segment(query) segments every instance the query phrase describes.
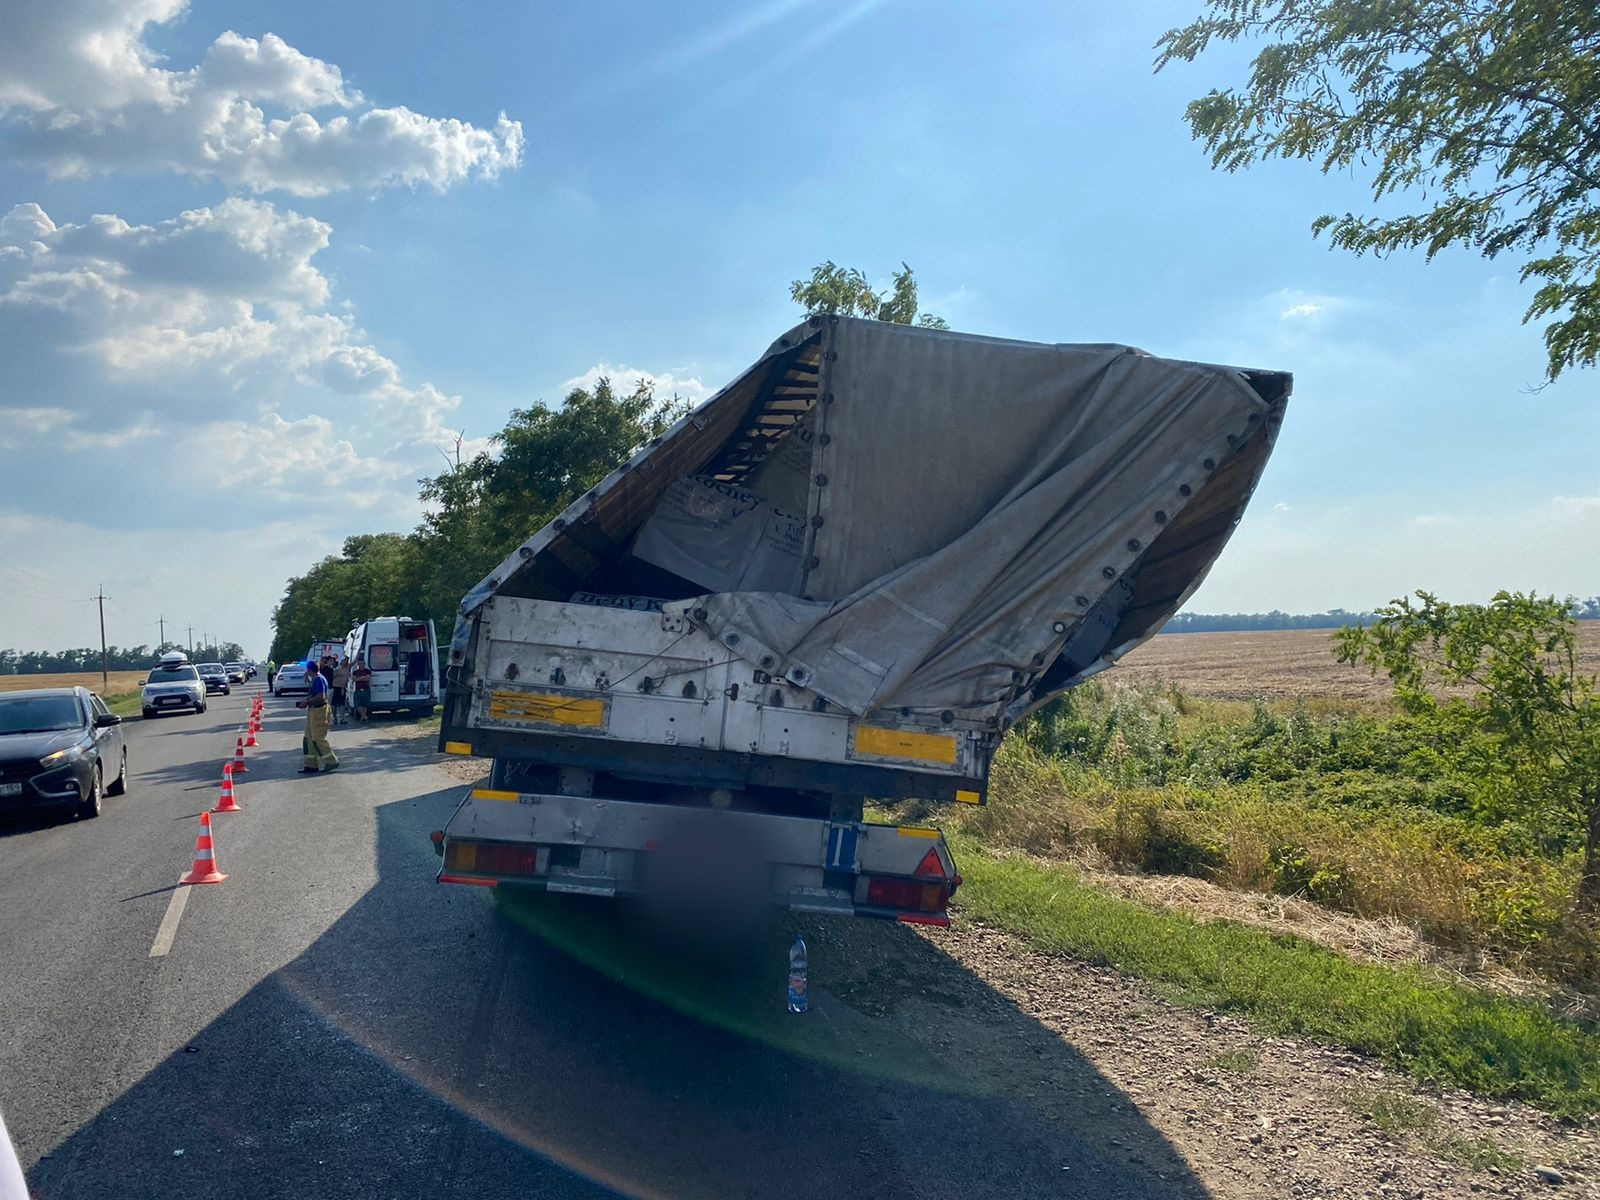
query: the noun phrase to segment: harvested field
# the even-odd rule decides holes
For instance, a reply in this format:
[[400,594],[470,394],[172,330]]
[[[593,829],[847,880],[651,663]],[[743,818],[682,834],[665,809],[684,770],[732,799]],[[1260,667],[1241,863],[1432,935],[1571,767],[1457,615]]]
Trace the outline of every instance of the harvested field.
[[[1282,699],[1384,700],[1390,692],[1385,678],[1371,675],[1365,667],[1345,665],[1335,660],[1331,645],[1332,629],[1234,633],[1192,633],[1159,635],[1124,658],[1105,678],[1125,682],[1162,682],[1176,685],[1191,695],[1235,700]],[[1579,622],[1582,671],[1600,675],[1600,621]]]
[[102,675],[98,672],[17,675],[0,675],[0,692],[47,688],[82,686],[104,696],[114,696],[137,692],[148,674],[145,670],[133,671],[113,671],[109,673],[109,686],[102,691]]

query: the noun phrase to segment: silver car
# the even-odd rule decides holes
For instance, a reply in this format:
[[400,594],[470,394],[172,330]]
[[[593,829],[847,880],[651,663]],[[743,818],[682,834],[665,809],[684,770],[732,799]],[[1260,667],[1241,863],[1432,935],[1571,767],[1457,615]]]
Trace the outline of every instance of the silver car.
[[151,671],[141,693],[142,714],[146,718],[152,718],[165,711],[191,709],[197,713],[206,712],[206,687],[196,667],[188,662],[178,663],[164,663]]

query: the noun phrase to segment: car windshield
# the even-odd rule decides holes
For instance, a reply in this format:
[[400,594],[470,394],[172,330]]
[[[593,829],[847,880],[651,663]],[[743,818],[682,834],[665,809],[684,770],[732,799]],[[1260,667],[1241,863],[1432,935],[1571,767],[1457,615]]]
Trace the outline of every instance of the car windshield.
[[223,672],[223,665],[214,663],[200,664],[199,670],[205,674],[214,674]]
[[151,671],[147,682],[153,684],[158,683],[181,682],[192,681],[198,678],[198,673],[193,666],[182,666],[169,668],[157,668]]
[[7,734],[69,730],[81,726],[81,716],[76,698],[70,694],[45,696],[0,698],[0,735]]

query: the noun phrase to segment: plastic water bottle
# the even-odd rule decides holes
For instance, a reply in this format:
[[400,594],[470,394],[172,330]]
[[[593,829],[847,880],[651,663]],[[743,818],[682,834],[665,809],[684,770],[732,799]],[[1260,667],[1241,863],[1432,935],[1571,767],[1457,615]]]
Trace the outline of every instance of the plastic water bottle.
[[792,941],[789,951],[789,971],[787,995],[788,1009],[791,1013],[804,1013],[808,1011],[809,1005],[807,978],[807,949],[803,938],[797,933]]

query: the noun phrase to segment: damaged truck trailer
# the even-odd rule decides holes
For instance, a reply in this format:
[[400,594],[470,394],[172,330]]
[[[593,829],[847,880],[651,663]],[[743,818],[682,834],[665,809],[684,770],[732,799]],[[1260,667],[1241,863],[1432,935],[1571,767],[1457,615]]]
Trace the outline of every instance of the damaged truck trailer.
[[443,881],[628,897],[675,891],[718,901],[940,924],[961,877],[937,829],[863,820],[867,800],[985,803],[990,764],[1006,731],[1025,714],[1108,665],[1158,630],[1198,586],[1240,519],[1273,447],[1292,382],[1288,374],[1160,359],[1124,346],[1037,344],[817,315],[779,338],[747,372],[670,428],[520,546],[464,598],[447,660],[441,750],[494,759],[488,787],[473,788],[436,839]]

